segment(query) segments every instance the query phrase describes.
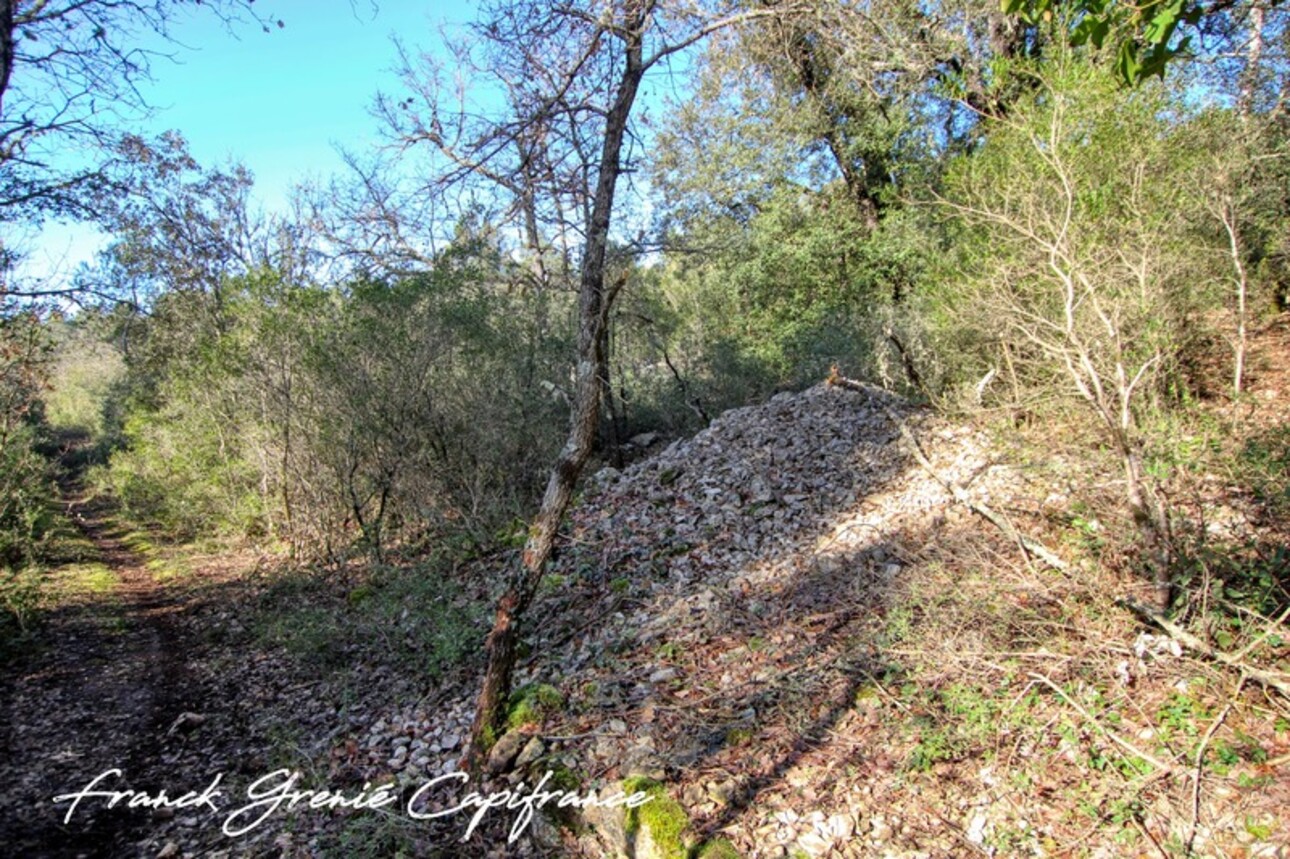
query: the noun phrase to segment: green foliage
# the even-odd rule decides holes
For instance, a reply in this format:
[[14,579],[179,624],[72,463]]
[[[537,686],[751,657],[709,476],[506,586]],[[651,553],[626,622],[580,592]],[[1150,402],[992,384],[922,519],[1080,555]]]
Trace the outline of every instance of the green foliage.
[[5,569],[0,580],[0,609],[4,610],[0,617],[0,656],[6,655],[8,651],[15,649],[32,627],[43,601],[43,584],[44,572],[40,567],[29,565],[18,569]]
[[45,431],[41,396],[46,380],[50,343],[37,315],[30,312],[8,312],[7,306],[0,309],[0,349],[0,612],[0,641],[7,643],[30,627],[40,600],[41,560],[54,524],[52,468],[40,451]]
[[1290,426],[1284,425],[1270,428],[1246,441],[1236,463],[1240,471],[1237,477],[1249,485],[1259,499],[1275,515],[1290,515]]
[[[906,768],[916,772],[928,772],[937,764],[988,751],[1001,730],[1034,730],[1033,716],[1029,709],[1037,704],[1037,697],[1019,697],[1007,688],[985,687],[964,683],[953,683],[939,689],[925,690],[916,683],[906,683],[901,688],[901,696],[914,713],[909,725],[917,739],[905,762]],[[857,695],[857,705],[865,701],[863,688]]]
[[[1157,523],[1144,530],[1158,574],[1166,568],[1159,542],[1161,513],[1140,498],[1163,500],[1154,488],[1193,470],[1220,445],[1220,434],[1189,417],[1202,379],[1196,367],[1224,361],[1210,346],[1233,305],[1230,243],[1216,215],[1215,176],[1241,175],[1251,150],[1218,142],[1235,138],[1240,129],[1230,111],[1187,111],[1177,92],[1157,83],[1123,90],[1104,71],[1060,51],[1047,62],[1016,72],[1036,82],[1031,95],[1016,101],[1009,116],[989,124],[983,147],[959,157],[946,173],[943,207],[950,252],[915,300],[929,345],[945,371],[937,383],[940,402],[956,408],[1001,407],[1068,431],[1072,440],[1095,438],[1119,459],[1139,491],[1134,521]],[[1087,551],[1100,557],[1114,538],[1083,514],[1071,536]],[[1249,192],[1246,219],[1253,222],[1258,194]]]
[[[1006,13],[1015,15],[1032,25],[1060,16],[1065,19],[1071,44],[1076,46],[1090,44],[1098,48],[1115,43],[1115,71],[1120,80],[1128,84],[1139,84],[1153,76],[1163,77],[1169,63],[1189,50],[1195,30],[1207,12],[1202,4],[1193,0],[1148,0],[1144,2],[1124,3],[1112,0],[1003,0],[1002,7]],[[1181,33],[1188,34],[1175,39]]]
[[125,373],[125,364],[117,350],[100,338],[97,319],[86,313],[79,324],[55,321],[50,324],[57,342],[53,364],[50,371],[49,390],[43,396],[46,421],[56,430],[80,432],[98,439],[111,429],[111,407]]
[[103,563],[95,562],[85,564],[69,566],[61,572],[68,583],[69,587],[97,595],[110,594],[116,589],[118,582],[117,575]]
[[[775,189],[748,222],[722,221],[685,240],[714,246],[713,254],[680,258],[662,274],[654,300],[663,304],[667,312],[643,314],[672,321],[663,339],[674,366],[701,399],[719,409],[785,387],[800,387],[824,377],[833,363],[869,371],[888,347],[881,308],[897,305],[919,277],[924,258],[918,246],[921,234],[894,216],[875,231],[865,225],[840,187],[832,186],[819,191],[786,182]],[[660,367],[659,389],[668,382]],[[893,377],[904,382],[898,365]]]
[[1176,692],[1158,709],[1157,718],[1167,737],[1178,735],[1194,737],[1200,732],[1201,723],[1211,718],[1210,710],[1202,703],[1184,692]]
[[53,522],[50,507],[53,497],[48,461],[36,451],[37,428],[21,424],[13,427],[0,438],[0,564],[6,570],[16,570],[34,562]]
[[319,839],[320,856],[338,859],[403,859],[426,854],[421,852],[424,848],[418,838],[418,822],[404,815],[371,813],[349,816],[335,833],[325,832]]
[[695,859],[741,859],[741,855],[729,840],[723,838],[719,838],[706,842],[693,853]]
[[200,409],[198,399],[210,392],[183,385],[168,386],[169,406],[152,418],[133,417],[123,428],[127,449],[112,457],[110,470],[93,472],[97,483],[122,502],[125,512],[136,519],[158,523],[177,538],[185,539],[206,533],[252,535],[265,533],[257,472],[243,450],[237,428],[220,420],[220,414]]
[[1258,821],[1253,818],[1246,816],[1243,821],[1243,827],[1248,834],[1256,839],[1265,840],[1271,837],[1275,830],[1274,825]]
[[567,342],[535,317],[557,312],[556,296],[516,296],[500,288],[507,274],[495,248],[470,237],[446,250],[427,273],[388,280],[357,280],[343,291],[295,283],[267,268],[224,281],[216,295],[176,290],[159,295],[149,319],[122,321],[134,328],[123,424],[123,447],[96,480],[122,500],[130,514],[184,536],[212,533],[283,541],[304,557],[337,557],[356,546],[380,562],[392,542],[424,541],[451,530],[461,539],[487,542],[539,490],[541,467],[553,452],[564,408],[542,385],[562,372]]

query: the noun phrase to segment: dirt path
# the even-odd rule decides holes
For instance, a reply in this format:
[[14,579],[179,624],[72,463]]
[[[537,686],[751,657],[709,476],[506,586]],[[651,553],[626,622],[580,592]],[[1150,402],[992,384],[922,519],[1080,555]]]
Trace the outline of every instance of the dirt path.
[[66,589],[32,646],[4,668],[0,683],[0,839],[8,856],[128,856],[140,853],[134,845],[146,834],[150,812],[119,807],[108,809],[102,800],[83,802],[65,824],[69,803],[54,804],[53,796],[77,792],[105,770],[120,769],[123,776],[104,779],[103,790],[154,789],[164,786],[172,742],[166,730],[183,711],[200,709],[192,685],[185,682],[184,644],[172,615],[179,607],[122,540],[104,506],[72,498],[67,509],[94,548],[93,563],[74,565],[55,573],[55,581]]

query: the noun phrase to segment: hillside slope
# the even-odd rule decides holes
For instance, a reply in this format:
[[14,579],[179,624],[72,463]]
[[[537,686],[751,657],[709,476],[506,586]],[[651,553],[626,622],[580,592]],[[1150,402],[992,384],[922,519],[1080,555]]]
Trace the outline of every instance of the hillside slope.
[[[986,435],[887,400],[918,436],[936,473],[1058,546],[1074,566],[1064,574],[1029,559],[998,530],[975,518],[902,448],[896,427],[868,394],[821,386],[723,415],[703,432],[621,472],[607,469],[594,476],[534,615],[532,649],[517,681],[530,693],[494,761],[513,785],[555,770],[585,789],[627,783],[675,800],[666,806],[685,845],[719,842],[745,856],[1132,855],[1284,855],[1290,792],[1284,757],[1290,746],[1284,703],[1267,698],[1238,675],[1193,659],[1113,603],[1144,584],[1098,563],[1098,521],[1073,502],[1089,472],[1055,455],[1024,465],[1003,465]],[[544,840],[556,855],[682,855],[639,845],[621,819],[599,813],[577,843],[548,830]],[[437,753],[441,734],[464,736],[471,699],[436,712],[428,748]],[[449,772],[454,761],[430,754],[421,769]]]

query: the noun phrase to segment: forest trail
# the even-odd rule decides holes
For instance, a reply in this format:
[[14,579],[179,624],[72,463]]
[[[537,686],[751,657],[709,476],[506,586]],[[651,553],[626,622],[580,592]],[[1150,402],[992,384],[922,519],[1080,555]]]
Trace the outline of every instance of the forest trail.
[[182,608],[129,545],[106,503],[88,497],[74,478],[61,486],[68,516],[84,537],[81,562],[63,565],[51,574],[60,595],[34,645],[16,656],[0,678],[0,711],[3,715],[0,755],[0,840],[14,856],[74,856],[127,855],[149,821],[149,810],[109,809],[104,801],[82,802],[66,825],[69,802],[54,803],[54,796],[75,793],[107,770],[120,769],[123,775],[103,778],[100,790],[156,789],[167,783],[168,729],[184,711],[201,710],[192,685],[186,682],[185,644],[173,617]]

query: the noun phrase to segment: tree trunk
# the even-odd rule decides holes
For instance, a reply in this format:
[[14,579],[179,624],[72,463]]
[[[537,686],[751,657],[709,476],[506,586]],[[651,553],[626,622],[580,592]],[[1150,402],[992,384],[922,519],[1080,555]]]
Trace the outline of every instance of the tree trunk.
[[646,68],[642,49],[644,30],[649,19],[646,8],[638,7],[625,27],[618,31],[624,43],[624,67],[616,88],[613,105],[607,117],[601,159],[580,274],[578,355],[574,407],[568,437],[549,477],[540,510],[530,530],[519,568],[497,606],[494,625],[486,641],[487,668],[476,708],[466,766],[478,774],[493,741],[498,738],[511,685],[519,626],[535,595],[553,550],[557,531],[571,501],[578,478],[593,448],[598,428],[601,385],[607,360],[604,331],[609,321],[609,311],[620,283],[606,290],[605,265],[617,180],[621,171],[621,155],[633,103]]
[[4,97],[9,84],[15,60],[14,30],[15,30],[14,0],[0,0],[0,117],[4,116],[3,109]]
[[1229,250],[1233,266],[1236,291],[1236,334],[1233,346],[1234,352],[1233,387],[1234,396],[1239,397],[1243,392],[1247,347],[1247,316],[1248,278],[1244,263],[1244,252],[1241,244],[1236,212],[1236,205],[1231,197],[1225,197],[1218,202],[1219,215],[1229,240]]
[[1127,438],[1120,438],[1120,445],[1126,480],[1126,495],[1131,514],[1144,544],[1152,585],[1151,604],[1159,613],[1168,611],[1173,597],[1172,574],[1172,554],[1166,512],[1157,489],[1149,483],[1144,471],[1140,454]]
[[1246,53],[1246,66],[1241,75],[1237,104],[1237,114],[1244,119],[1251,114],[1259,79],[1259,67],[1261,62],[1264,42],[1263,33],[1265,18],[1265,9],[1262,2],[1254,2],[1251,7],[1249,17],[1249,40]]

